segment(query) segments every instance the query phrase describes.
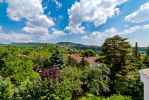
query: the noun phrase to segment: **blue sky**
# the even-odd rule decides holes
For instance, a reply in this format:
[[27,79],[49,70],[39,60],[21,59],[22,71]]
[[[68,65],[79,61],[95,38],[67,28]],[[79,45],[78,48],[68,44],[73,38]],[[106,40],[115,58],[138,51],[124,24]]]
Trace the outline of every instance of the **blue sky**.
[[0,0],[0,43],[21,42],[51,42],[49,43],[64,41],[69,41],[74,42],[91,45],[102,45],[102,44],[106,38],[116,35],[120,35],[127,38],[133,46],[135,42],[138,42],[140,46],[148,46],[149,44],[149,4],[148,0],[29,0],[31,1],[23,0]]

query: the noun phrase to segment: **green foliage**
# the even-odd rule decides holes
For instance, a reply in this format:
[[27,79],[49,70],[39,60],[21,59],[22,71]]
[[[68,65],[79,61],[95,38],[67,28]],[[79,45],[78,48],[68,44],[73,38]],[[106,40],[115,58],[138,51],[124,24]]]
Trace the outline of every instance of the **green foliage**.
[[149,46],[146,51],[146,55],[149,56]]
[[143,94],[144,93],[139,91],[143,91],[143,86],[141,82],[139,80],[139,73],[138,73],[141,68],[144,68],[144,64],[140,61],[139,62],[138,56],[133,56],[132,49],[127,41],[123,38],[118,36],[115,36],[106,40],[102,47],[102,54],[104,63],[110,65],[111,73],[110,80],[111,78],[110,90],[111,88],[111,94],[116,93],[124,95],[131,95],[133,99],[134,100],[142,100]]
[[127,60],[131,55],[131,49],[129,43],[125,40],[127,39],[124,39],[118,36],[115,36],[111,38],[108,38],[105,42],[102,47],[102,50],[101,55],[105,56],[104,57],[104,62],[107,64],[111,65],[116,69],[112,70],[117,72],[120,68],[121,69],[122,66],[126,64]]
[[131,96],[133,100],[143,100],[143,91],[142,93],[143,89],[143,85],[141,81],[140,83],[139,77],[140,79],[139,74],[139,73],[134,72],[136,71],[131,72],[133,71],[130,72],[126,74],[128,75],[122,76],[121,74],[117,74],[116,85],[116,93],[124,95],[129,95]]
[[137,58],[139,58],[139,54],[140,56],[138,49],[138,43],[136,42],[134,50],[134,56]]
[[115,36],[111,38],[108,38],[105,42],[102,47],[102,54],[100,55],[104,56],[104,63],[109,65],[111,66],[110,70],[111,68],[111,73],[110,78],[112,82],[111,83],[111,90],[112,88],[111,92],[115,92],[116,88],[113,86],[116,86],[115,82],[116,78],[116,74],[122,71],[122,76],[126,75],[129,70],[130,69],[132,69],[127,66],[130,62],[131,52],[131,50],[130,52],[131,48],[129,44],[126,40],[126,39],[123,38],[118,36]]
[[58,49],[56,49],[52,55],[49,60],[50,60],[50,65],[52,66],[56,66],[60,68],[62,68],[64,63],[63,58]]
[[0,70],[4,70],[3,69],[6,65],[5,66],[5,62],[3,58],[0,58],[0,67],[1,65]]
[[145,57],[143,61],[144,65],[148,68],[149,68],[149,56],[145,56]]
[[97,56],[96,55],[96,54],[93,50],[89,49],[84,51],[81,53],[82,58],[83,57]]
[[[40,44],[40,45],[31,44],[30,46],[23,45],[23,46],[19,45],[11,46],[0,46],[0,100],[60,100],[131,100],[130,96],[134,100],[142,100],[143,94],[143,85],[139,79],[139,75],[138,71],[143,68],[145,68],[143,64],[147,65],[148,60],[148,56],[143,57],[146,59],[137,59],[133,54],[132,49],[126,39],[116,36],[106,40],[102,47],[102,51],[100,54],[100,61],[99,65],[90,67],[87,63],[82,60],[80,64],[73,64],[71,65],[67,64],[68,56],[70,52],[69,47],[62,47],[54,45],[47,45],[49,44],[44,45]],[[44,69],[48,70],[49,66],[50,67],[56,66],[60,67],[60,77],[56,79],[40,77],[40,69],[38,73],[33,71],[33,66],[39,66]],[[95,56],[99,56],[91,50],[87,50],[82,52],[84,57]],[[79,53],[81,53],[78,49],[77,51]],[[112,95],[117,94],[119,95]],[[125,95],[127,96],[120,96]]]
[[79,93],[79,92],[81,88],[81,85],[82,81],[81,83],[80,79],[82,72],[79,68],[73,67],[75,68],[69,67],[65,67],[65,68],[61,70],[61,81],[58,83],[57,84],[55,88],[54,89],[55,93],[60,99],[61,100],[71,100],[72,97],[76,97],[78,95],[74,93]]
[[0,99],[3,100],[11,100],[14,94],[14,86],[10,80],[9,78],[4,79],[3,77],[0,77]]
[[85,66],[89,66],[89,62],[86,61],[84,57],[82,57],[80,62],[79,66],[84,67]]
[[92,93],[96,95],[102,95],[107,94],[105,93],[109,91],[109,80],[110,82],[108,75],[110,74],[110,70],[109,69],[106,65],[102,64],[98,66],[95,66],[95,68],[88,68],[84,71],[81,79],[83,82],[83,88],[84,92],[88,92]]
[[80,98],[78,99],[81,100],[133,100],[131,98],[126,96],[114,95],[110,97],[107,97],[109,98],[95,96],[91,94],[87,94],[87,95]]

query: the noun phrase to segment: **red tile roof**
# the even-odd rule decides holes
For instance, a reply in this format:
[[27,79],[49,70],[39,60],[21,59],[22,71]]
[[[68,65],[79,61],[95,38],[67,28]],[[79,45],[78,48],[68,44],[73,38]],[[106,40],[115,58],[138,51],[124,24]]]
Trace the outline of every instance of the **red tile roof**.
[[[97,58],[97,57],[84,57],[84,60],[88,62],[88,63],[94,65],[99,63],[96,62]],[[77,54],[72,54],[70,55],[71,59],[75,60],[77,63],[80,63],[82,59],[83,58],[79,55],[81,54],[75,53]]]
[[72,59],[78,62],[78,64],[81,60],[83,58],[79,55],[81,54],[79,54],[75,53],[77,54],[72,54],[70,55],[71,59]]
[[96,59],[98,58],[94,57],[86,57],[83,59],[93,65],[96,65],[97,64]]

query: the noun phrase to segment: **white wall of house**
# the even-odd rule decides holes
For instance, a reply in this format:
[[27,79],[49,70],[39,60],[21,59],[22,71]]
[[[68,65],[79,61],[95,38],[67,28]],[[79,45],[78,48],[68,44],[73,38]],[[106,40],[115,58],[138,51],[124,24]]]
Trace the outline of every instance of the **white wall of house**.
[[144,100],[149,100],[149,69],[144,69],[140,71],[141,79],[141,80],[144,84]]

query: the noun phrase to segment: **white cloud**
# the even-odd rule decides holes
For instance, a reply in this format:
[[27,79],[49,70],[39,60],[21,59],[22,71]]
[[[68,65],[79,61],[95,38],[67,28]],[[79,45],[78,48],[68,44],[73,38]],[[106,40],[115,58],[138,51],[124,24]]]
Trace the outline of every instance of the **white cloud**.
[[[71,29],[75,30],[75,28],[79,28],[77,26],[82,24],[79,23],[84,22],[90,22],[94,23],[95,26],[99,26],[105,23],[108,19],[109,18],[119,13],[119,8],[117,8],[117,6],[127,1],[128,0],[80,0],[80,2],[77,2],[68,10],[69,14],[69,18],[70,20],[69,25],[70,29]],[[76,29],[76,31],[77,30],[79,29]],[[80,28],[82,28],[81,26]]]
[[[49,32],[49,27],[50,29],[53,25],[54,27],[54,22],[52,18],[49,17],[49,18],[45,15],[44,14],[44,8],[42,6],[42,0],[10,0],[6,0],[8,4],[8,10],[7,8],[8,17],[13,20],[18,21],[25,19],[26,20],[26,24],[19,33],[17,32],[12,32],[8,33],[4,31],[3,31],[1,27],[0,30],[2,30],[0,38],[2,40],[6,42],[23,42],[28,41],[39,42],[43,41],[48,42],[50,40],[54,40],[59,37],[64,35],[64,32],[60,30],[54,29],[52,29],[52,32]],[[58,1],[57,4],[59,3]]]
[[34,19],[27,22],[27,24],[23,29],[23,31],[29,33],[37,35],[48,35],[49,34],[48,30],[49,26],[50,25],[53,23],[44,16],[39,16],[38,19]]
[[129,41],[130,39],[130,43],[133,45],[136,43],[134,42],[139,42],[137,43],[141,46],[148,46],[149,44],[148,40],[149,34],[148,35],[149,31],[149,24],[144,24],[146,25],[138,25],[128,28],[130,29],[126,29],[122,32],[125,33],[121,35],[128,38]]
[[85,27],[81,26],[81,24],[76,24],[76,25],[73,23],[70,24],[70,25],[66,27],[66,30],[70,31],[70,33],[79,34],[84,34],[85,32]]
[[32,36],[30,35],[24,34],[22,33],[10,32],[9,33],[4,31],[2,27],[0,25],[0,42],[4,42],[2,43],[9,42],[31,42],[32,40]]
[[107,34],[107,37],[111,37],[116,35],[120,35],[124,33],[122,33],[115,28],[113,27],[109,29],[104,32],[104,34]]
[[118,33],[120,32],[115,28],[113,27],[103,32],[99,32],[97,31],[93,32],[88,35],[84,35],[82,38],[82,40],[85,44],[94,45],[101,45],[104,41],[106,38],[111,37],[115,35],[119,35],[122,33]]
[[34,25],[30,24],[32,25],[28,25],[23,28],[23,30],[24,32],[33,34],[38,35],[48,35],[48,33],[49,33],[47,28],[42,27]]
[[85,1],[87,0],[81,0],[80,3],[80,8],[81,8],[80,10],[81,18],[83,21],[87,21],[92,22],[96,25],[94,26],[98,26],[106,22],[108,18],[112,17],[113,15],[117,14],[118,10],[119,11],[117,7],[119,5],[127,1],[128,0],[91,0]]
[[149,32],[149,24],[144,24],[146,25],[137,25],[126,29],[122,30],[121,31],[113,27],[104,31],[105,32],[100,32],[96,31],[98,32],[93,32],[87,35],[83,35],[81,39],[82,42],[86,44],[93,45],[101,45],[105,40],[105,39],[116,35],[125,36],[129,36],[130,34],[134,34],[135,37],[136,32],[138,35],[139,31],[141,35],[143,31],[143,33],[145,32]]
[[149,21],[149,2],[144,4],[138,9],[138,10],[125,17],[125,20],[129,22],[135,23],[139,23],[147,21]]
[[8,2],[8,7],[7,11],[10,18],[17,21],[23,18],[30,19],[36,18],[36,16],[41,15],[42,15],[43,11],[42,9],[41,0],[28,0],[30,1],[23,0],[19,1],[21,0],[10,0],[6,1]]
[[[48,28],[54,25],[54,23],[52,19],[47,17],[47,16],[43,14],[44,10],[43,12],[42,3],[41,5],[42,0],[20,0],[22,1],[18,0],[7,0],[8,4],[8,8],[7,11],[8,15],[12,20],[19,21],[22,19],[26,19],[27,21],[27,25],[22,29],[25,31],[29,33],[34,33],[34,31],[36,35],[38,33],[40,34],[44,34],[42,35],[48,34]],[[38,30],[42,29],[41,30],[41,31]]]
[[81,7],[80,9],[80,4],[81,3],[77,2],[70,8],[72,9],[69,9],[68,13],[69,11],[69,18],[70,22],[69,20],[69,26],[65,28],[67,29],[65,30],[68,30],[72,33],[78,33],[76,34],[80,33],[78,34],[82,33],[81,34],[85,32],[84,29],[84,27],[80,25],[82,24],[80,23],[81,21],[80,11]]
[[50,33],[56,36],[64,36],[66,34],[62,31],[57,29],[52,29],[52,33]]
[[0,38],[0,42],[31,42],[32,40],[31,36],[24,34],[18,34],[14,33],[10,34],[7,34],[3,33],[5,34],[1,33]]
[[[2,27],[0,25],[0,42],[4,43],[17,42],[47,42],[45,43],[49,42],[53,42],[57,40],[57,38],[59,38],[66,35],[65,34],[63,31],[53,28],[51,32],[47,35],[42,35],[36,34],[38,35],[34,34],[28,34],[22,31],[20,32],[11,32],[13,31],[8,32],[4,31]],[[25,30],[34,31],[36,31],[32,33],[35,33],[39,30],[28,29]],[[43,29],[40,30],[38,31],[43,31],[41,30]]]
[[84,44],[91,45],[98,45],[100,43],[101,45],[101,41],[102,43],[104,39],[103,38],[105,34],[104,34],[100,32],[94,32],[88,35],[84,35],[81,39],[83,40],[81,40]]
[[49,32],[51,33],[46,36],[41,36],[39,41],[42,42],[47,42],[45,43],[50,42],[56,42],[58,39],[59,38],[66,35],[65,34],[63,31],[53,28],[51,32]]
[[[51,29],[51,32],[45,31],[47,30],[43,28],[42,30],[40,27],[38,31],[35,27],[35,29],[33,28],[29,29],[24,29],[27,31],[32,31],[34,33],[38,33],[37,35],[33,35],[31,34],[33,39],[34,38],[37,40],[33,40],[31,41],[38,42],[45,42],[45,43],[49,42],[53,42],[57,40],[59,38],[65,36],[65,35],[64,31],[56,29],[55,28]],[[42,32],[44,33],[48,33],[46,35],[40,34],[42,35],[38,34]]]
[[[144,31],[149,30],[149,24],[144,24],[146,25],[136,25],[127,29],[126,29],[121,33],[126,34],[133,34],[131,33],[135,34],[135,32]],[[141,34],[141,33],[140,32],[140,34]]]

